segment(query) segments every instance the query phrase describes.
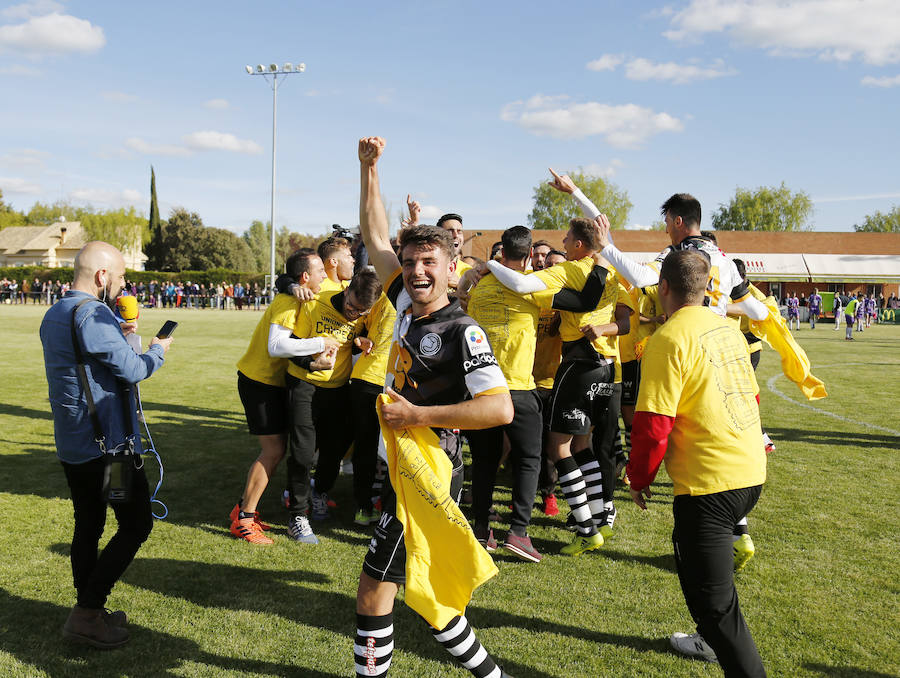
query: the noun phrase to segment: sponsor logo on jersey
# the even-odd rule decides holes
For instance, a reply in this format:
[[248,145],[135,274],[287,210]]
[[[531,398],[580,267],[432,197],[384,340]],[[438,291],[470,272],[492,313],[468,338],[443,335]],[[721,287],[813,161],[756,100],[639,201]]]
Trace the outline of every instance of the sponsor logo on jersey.
[[497,365],[497,358],[491,353],[488,354],[476,356],[469,360],[464,361],[464,370],[467,372],[477,368],[489,365]]
[[432,356],[438,353],[442,346],[442,341],[439,335],[432,333],[428,333],[420,340],[419,349],[420,353],[424,356]]
[[491,352],[490,345],[486,336],[482,329],[477,326],[469,326],[465,332],[465,337],[469,352],[473,356]]
[[587,393],[590,400],[592,400],[596,397],[603,396],[611,396],[613,392],[613,384],[600,382],[596,382],[591,384]]

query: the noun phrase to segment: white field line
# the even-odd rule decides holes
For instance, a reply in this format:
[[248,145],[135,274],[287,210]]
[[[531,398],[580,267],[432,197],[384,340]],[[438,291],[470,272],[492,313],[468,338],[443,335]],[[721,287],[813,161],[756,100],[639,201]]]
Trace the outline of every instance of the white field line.
[[[785,375],[780,373],[770,377],[767,381],[767,386],[768,390],[783,399],[791,403],[829,417],[836,419],[840,421],[891,434],[900,437],[900,432],[889,428],[863,422],[857,419],[852,419],[816,407],[805,401],[797,400],[791,398],[779,390],[775,385],[776,380]],[[844,363],[838,366],[820,366],[815,368],[816,372],[832,367],[843,367],[855,365],[867,365],[867,363]]]

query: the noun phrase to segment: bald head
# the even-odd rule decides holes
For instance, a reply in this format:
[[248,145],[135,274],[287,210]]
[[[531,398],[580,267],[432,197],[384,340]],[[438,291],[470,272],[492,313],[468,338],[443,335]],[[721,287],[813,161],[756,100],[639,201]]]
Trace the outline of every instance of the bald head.
[[93,241],[86,244],[76,256],[74,264],[74,274],[73,289],[86,292],[102,298],[113,299],[117,297],[125,285],[125,263],[121,252],[110,244],[100,241]]

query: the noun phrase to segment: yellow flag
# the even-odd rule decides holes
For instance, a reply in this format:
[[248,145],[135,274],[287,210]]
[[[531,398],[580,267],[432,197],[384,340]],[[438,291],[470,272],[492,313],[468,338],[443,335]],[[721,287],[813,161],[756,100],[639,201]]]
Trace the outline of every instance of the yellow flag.
[[392,401],[386,394],[380,394],[377,407],[386,449],[391,483],[397,497],[396,515],[403,525],[406,550],[406,603],[436,629],[442,629],[455,617],[463,614],[476,588],[499,572],[486,550],[477,541],[468,522],[450,495],[452,466],[435,433],[428,427],[395,430],[386,425],[382,418],[381,406]]
[[781,357],[782,369],[785,375],[799,387],[808,400],[816,400],[826,397],[827,393],[823,382],[811,374],[811,368],[809,360],[805,352],[793,338],[785,321],[781,315],[776,302],[773,297],[767,297],[763,303],[768,307],[769,311],[768,317],[760,321],[750,320],[750,331],[777,351]]

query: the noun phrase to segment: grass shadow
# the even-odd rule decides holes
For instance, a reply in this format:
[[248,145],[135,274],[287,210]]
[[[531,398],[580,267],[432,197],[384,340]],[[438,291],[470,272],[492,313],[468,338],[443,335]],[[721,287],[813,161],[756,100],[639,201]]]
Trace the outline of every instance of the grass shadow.
[[783,441],[798,442],[817,445],[842,447],[851,444],[865,444],[891,448],[896,450],[900,445],[900,437],[884,433],[868,433],[857,428],[851,432],[794,429],[766,427],[766,431],[777,444]]
[[810,663],[806,663],[802,666],[807,670],[814,671],[833,678],[894,678],[896,674],[891,674],[873,671],[852,667],[848,667],[828,666],[823,664]]

